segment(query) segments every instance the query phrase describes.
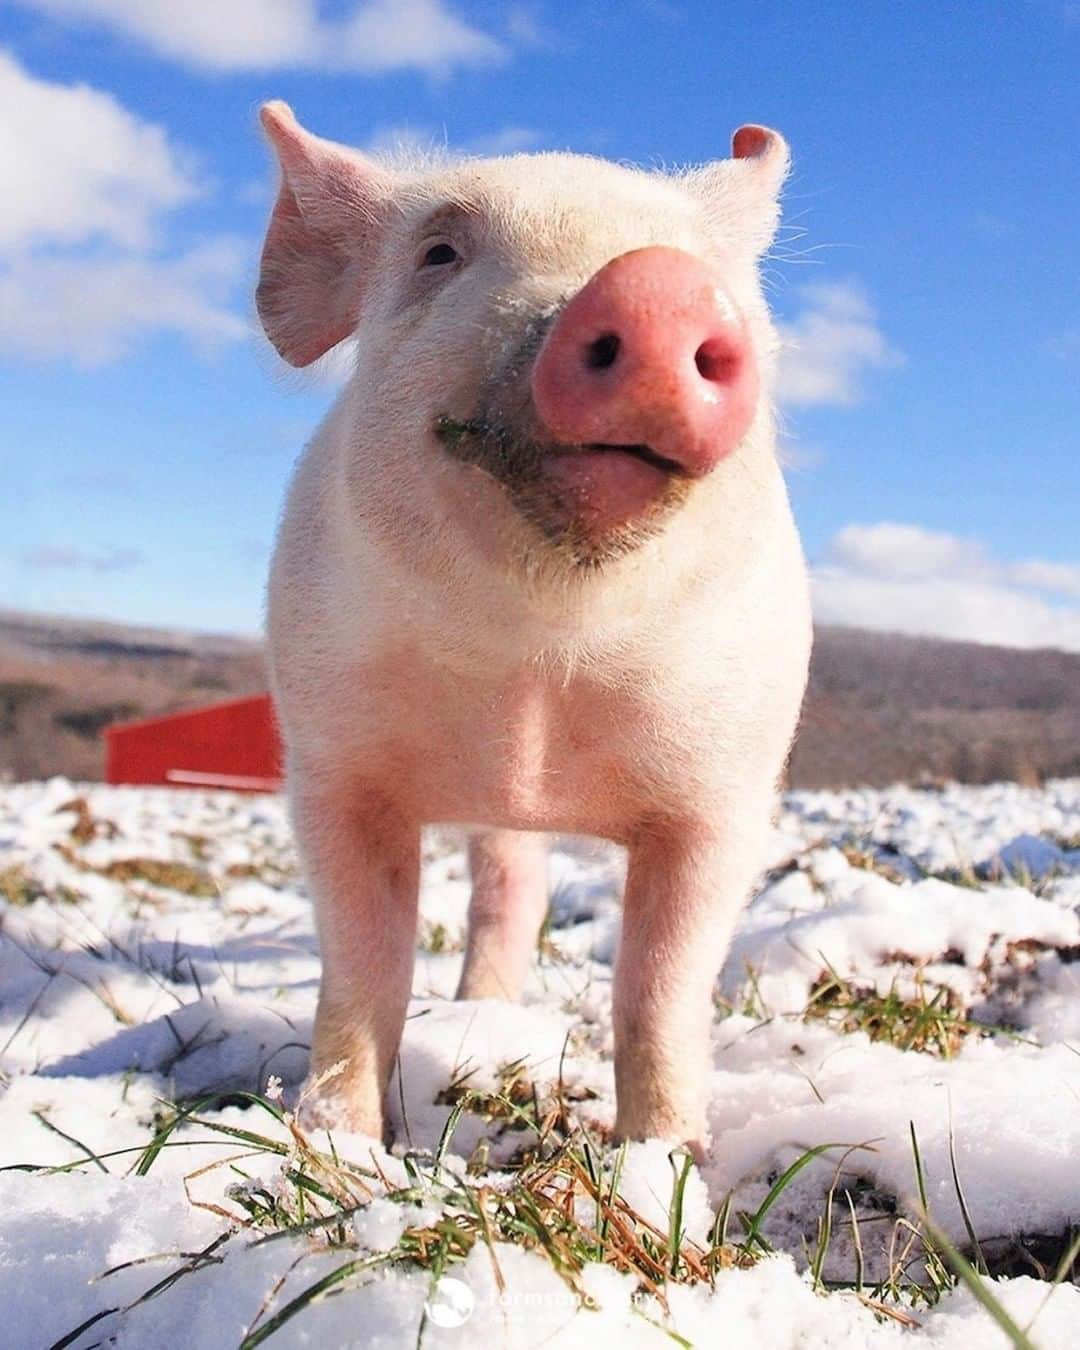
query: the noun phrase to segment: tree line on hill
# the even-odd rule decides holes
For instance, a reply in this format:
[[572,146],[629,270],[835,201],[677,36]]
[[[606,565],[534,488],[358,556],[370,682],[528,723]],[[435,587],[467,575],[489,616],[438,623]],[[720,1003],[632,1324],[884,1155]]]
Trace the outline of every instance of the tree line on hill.
[[[824,626],[817,631],[808,695],[787,778],[792,787],[839,787],[863,784],[1014,781],[1033,785],[1051,777],[1080,776],[1080,655],[1053,650],[1029,651]],[[0,613],[0,777],[17,780],[61,775],[88,781],[103,776],[102,728],[113,721],[160,715],[266,689],[263,649],[255,641]]]

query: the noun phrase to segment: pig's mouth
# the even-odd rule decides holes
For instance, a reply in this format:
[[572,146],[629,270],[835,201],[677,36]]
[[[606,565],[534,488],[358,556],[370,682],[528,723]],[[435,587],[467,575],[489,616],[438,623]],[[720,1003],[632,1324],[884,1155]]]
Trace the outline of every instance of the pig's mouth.
[[572,452],[594,452],[617,453],[634,458],[666,474],[683,476],[686,472],[683,467],[674,461],[659,454],[646,444],[624,444],[595,443],[577,447],[567,447]]
[[[686,470],[675,461],[659,454],[646,444],[591,443],[579,445],[552,443],[528,442],[529,447],[533,454],[558,456],[586,453],[615,453],[627,455],[670,475],[686,475]],[[474,456],[461,453],[465,443],[489,442],[493,439],[504,445],[509,438],[509,433],[492,422],[476,419],[462,420],[443,415],[436,420],[435,435],[456,457],[474,460]]]
[[444,416],[435,421],[435,436],[452,457],[483,469],[507,489],[518,511],[552,543],[564,550],[580,565],[594,566],[630,551],[654,536],[688,493],[692,478],[681,465],[643,443],[623,444],[601,443],[569,445],[531,437],[493,418],[480,417],[465,420]]

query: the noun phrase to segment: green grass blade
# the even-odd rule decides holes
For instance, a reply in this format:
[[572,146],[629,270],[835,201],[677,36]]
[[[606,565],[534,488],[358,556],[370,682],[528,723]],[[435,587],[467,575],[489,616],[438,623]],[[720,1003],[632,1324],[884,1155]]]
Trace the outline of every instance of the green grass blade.
[[65,1350],[75,1342],[85,1330],[107,1317],[122,1311],[118,1307],[100,1311],[92,1315],[78,1326],[51,1345],[48,1350]]
[[755,1242],[766,1250],[771,1250],[770,1246],[761,1235],[759,1230],[769,1211],[783,1192],[795,1177],[811,1162],[817,1157],[831,1149],[850,1149],[851,1145],[836,1142],[821,1144],[806,1151],[788,1167],[772,1186],[754,1215],[743,1219],[746,1226],[746,1232],[742,1246],[749,1252],[750,1245]]
[[452,1108],[441,1133],[434,1157],[434,1170],[437,1177],[442,1172],[444,1159],[462,1114],[468,1106],[469,1096],[467,1092],[459,1098]]
[[985,1281],[953,1245],[948,1237],[924,1213],[923,1218],[933,1238],[936,1248],[940,1250],[957,1278],[968,1288],[974,1297],[1010,1341],[1015,1350],[1037,1350],[1036,1346],[989,1290]]
[[693,1166],[693,1156],[684,1148],[681,1166],[675,1161],[681,1150],[673,1150],[668,1156],[675,1175],[671,1206],[669,1212],[669,1250],[671,1262],[670,1270],[673,1277],[677,1277],[683,1234],[685,1191],[690,1171]]
[[845,1191],[852,1223],[852,1239],[856,1261],[855,1286],[856,1292],[861,1294],[863,1290],[864,1276],[864,1257],[858,1220],[850,1190]]
[[822,1284],[822,1273],[832,1238],[832,1209],[834,1188],[830,1188],[825,1204],[823,1212],[819,1219],[818,1242],[811,1268],[814,1290],[818,1291]]
[[91,1149],[75,1137],[65,1132],[48,1119],[42,1110],[31,1111],[32,1116],[45,1128],[71,1144],[85,1154],[88,1161],[92,1162],[103,1172],[108,1174],[109,1170],[102,1160],[102,1155],[95,1154]]
[[909,1130],[914,1160],[916,1178],[920,1202],[923,1213],[928,1215],[929,1209],[925,1181],[925,1175],[915,1129],[914,1122],[909,1120]]
[[950,1123],[949,1134],[949,1156],[953,1182],[962,1216],[975,1259],[975,1269],[982,1275],[989,1275],[989,1268],[985,1260],[966,1202],[959,1178],[955,1152],[953,1131]]
[[599,1234],[602,1244],[607,1241],[609,1226],[609,1220],[606,1213],[613,1207],[618,1191],[618,1187],[625,1164],[627,1153],[627,1144],[624,1140],[619,1146],[613,1165],[606,1203],[603,1207],[604,1211],[604,1216],[600,1226]]
[[305,1307],[317,1300],[355,1273],[372,1268],[394,1258],[399,1254],[395,1251],[368,1257],[354,1259],[334,1269],[294,1298],[257,1329],[249,1332],[239,1344],[238,1350],[253,1350],[275,1333]]
[[[198,1119],[198,1113],[207,1109],[213,1109],[215,1103],[221,1100],[221,1094],[206,1096],[177,1109],[173,1117],[160,1128],[145,1149],[134,1170],[135,1175],[143,1176],[148,1173],[165,1143],[180,1125],[191,1122],[198,1123],[212,1130],[245,1140],[256,1147],[283,1154],[288,1152],[288,1146],[259,1135],[233,1127]],[[251,1106],[257,1106],[268,1112],[280,1123],[284,1123],[283,1113],[272,1103],[257,1094],[243,1091],[229,1093],[230,1100],[241,1099]]]

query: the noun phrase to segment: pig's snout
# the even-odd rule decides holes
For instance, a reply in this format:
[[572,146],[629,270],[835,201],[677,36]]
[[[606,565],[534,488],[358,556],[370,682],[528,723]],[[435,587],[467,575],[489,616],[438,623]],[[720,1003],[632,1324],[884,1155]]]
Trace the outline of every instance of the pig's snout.
[[674,247],[651,246],[623,254],[603,266],[562,309],[537,358],[531,379],[535,411],[557,443],[585,446],[643,446],[691,477],[705,475],[736,446],[752,422],[758,394],[758,371],[745,321],[704,261]]

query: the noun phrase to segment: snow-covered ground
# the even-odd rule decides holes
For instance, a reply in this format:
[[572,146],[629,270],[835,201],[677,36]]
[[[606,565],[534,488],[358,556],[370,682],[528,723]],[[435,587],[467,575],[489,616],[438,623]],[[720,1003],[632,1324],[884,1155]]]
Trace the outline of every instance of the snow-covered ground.
[[[391,1099],[394,1149],[349,1135],[333,1139],[338,1162],[315,1158],[331,1141],[297,1137],[276,1106],[245,1101],[243,1091],[292,1097],[304,1073],[318,978],[316,944],[281,800],[81,785],[55,780],[0,788],[0,1346],[237,1347],[332,1271],[348,1272],[268,1336],[272,1346],[578,1346],[618,1334],[621,1345],[945,1347],[968,1350],[1009,1344],[968,1286],[921,1298],[914,1284],[945,1283],[920,1207],[914,1136],[934,1230],[976,1259],[969,1224],[993,1277],[983,1285],[1040,1350],[1080,1345],[1080,1289],[1051,1281],[1080,1216],[1080,785],[790,793],[773,836],[770,873],[743,921],[718,987],[710,1105],[713,1151],[673,1206],[673,1180],[683,1161],[656,1142],[605,1153],[595,1190],[614,1198],[661,1264],[651,1281],[619,1260],[618,1222],[596,1244],[610,1262],[571,1260],[533,1240],[518,1169],[551,1102],[564,1106],[600,1156],[614,1112],[609,1008],[622,858],[604,845],[563,839],[552,854],[553,909],[524,1006],[453,1003],[468,890],[460,835],[444,830],[427,839],[415,995]],[[558,1154],[555,1130],[539,1147],[557,1155],[545,1187],[566,1186],[565,1223],[594,1234],[601,1225],[566,1178],[580,1140]],[[664,1282],[674,1221],[684,1236],[679,1279]],[[168,1134],[175,1103],[220,1095]],[[271,1234],[340,1210],[346,1219],[265,1240]],[[770,1199],[770,1190],[791,1164],[824,1144]],[[479,1236],[466,1257],[452,1235],[471,1226]],[[711,1278],[686,1282],[695,1261]],[[713,1221],[726,1209],[724,1242]]]

